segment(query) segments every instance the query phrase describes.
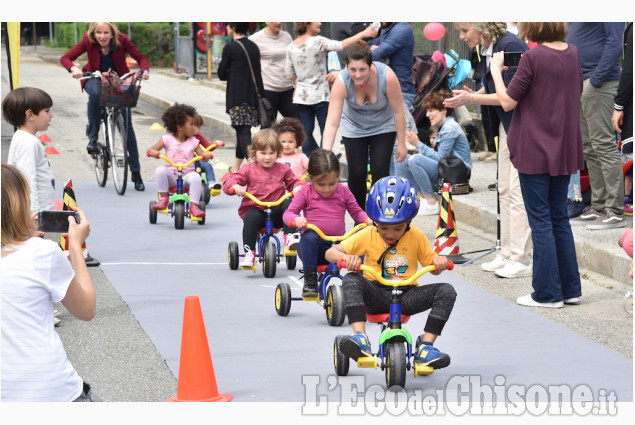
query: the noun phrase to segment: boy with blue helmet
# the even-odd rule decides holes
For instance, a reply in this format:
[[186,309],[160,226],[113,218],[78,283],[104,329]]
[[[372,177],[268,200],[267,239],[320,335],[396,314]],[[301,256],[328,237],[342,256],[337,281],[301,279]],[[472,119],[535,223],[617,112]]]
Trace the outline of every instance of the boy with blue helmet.
[[[385,279],[406,280],[416,272],[419,264],[423,266],[435,265],[439,273],[447,268],[447,259],[435,253],[423,232],[410,224],[420,208],[415,187],[407,180],[401,177],[389,176],[378,180],[370,190],[366,204],[367,215],[374,221],[374,226],[362,230],[326,252],[326,259],[332,263],[342,259],[346,260],[348,270],[357,270],[362,263],[360,256],[364,256],[363,264],[375,268]],[[449,283],[436,283],[422,286],[415,285],[400,287],[403,294],[401,298],[402,314],[409,315],[430,310],[422,338],[422,344],[415,355],[414,363],[432,366],[435,370],[450,365],[450,357],[432,345],[440,334],[451,313],[456,297],[455,289]],[[343,278],[342,287],[345,307],[354,335],[343,337],[340,343],[340,351],[355,360],[362,356],[372,356],[370,344],[365,332],[366,314],[389,313],[392,288],[364,277],[359,273],[348,273]]]

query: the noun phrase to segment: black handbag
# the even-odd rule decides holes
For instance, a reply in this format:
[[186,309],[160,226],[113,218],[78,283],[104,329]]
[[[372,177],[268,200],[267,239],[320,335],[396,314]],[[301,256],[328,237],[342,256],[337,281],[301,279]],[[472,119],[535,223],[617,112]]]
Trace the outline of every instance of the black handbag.
[[467,194],[473,190],[469,185],[469,180],[471,175],[471,171],[459,157],[453,156],[446,156],[448,157],[441,158],[438,163],[438,193],[442,193],[443,183],[446,182],[451,184],[451,191],[452,195]]
[[271,124],[273,120],[273,108],[271,104],[268,99],[261,97],[258,88],[250,58],[246,49],[241,42],[235,41],[239,44],[246,54],[251,73],[255,88],[258,99],[258,121],[260,125],[261,129],[268,128]]

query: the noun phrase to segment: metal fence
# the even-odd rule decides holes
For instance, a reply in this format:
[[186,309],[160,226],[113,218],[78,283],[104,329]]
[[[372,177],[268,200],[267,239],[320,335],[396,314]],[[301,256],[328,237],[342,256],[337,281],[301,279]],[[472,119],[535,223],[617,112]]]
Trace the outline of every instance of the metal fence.
[[175,63],[176,72],[185,73],[189,76],[194,76],[193,40],[191,36],[178,36]]

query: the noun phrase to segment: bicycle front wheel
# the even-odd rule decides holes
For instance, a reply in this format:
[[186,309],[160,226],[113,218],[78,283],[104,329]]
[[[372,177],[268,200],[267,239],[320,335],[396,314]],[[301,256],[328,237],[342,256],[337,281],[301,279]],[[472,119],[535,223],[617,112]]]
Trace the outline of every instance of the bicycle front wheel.
[[121,112],[117,111],[110,116],[109,123],[110,160],[112,169],[113,179],[116,191],[120,195],[124,195],[127,183],[128,163],[127,140],[127,129]]
[[98,148],[98,153],[93,156],[97,181],[99,186],[103,188],[106,184],[108,171],[108,165],[109,159],[107,154],[108,150],[106,146],[106,126],[102,120],[99,131],[97,144]]

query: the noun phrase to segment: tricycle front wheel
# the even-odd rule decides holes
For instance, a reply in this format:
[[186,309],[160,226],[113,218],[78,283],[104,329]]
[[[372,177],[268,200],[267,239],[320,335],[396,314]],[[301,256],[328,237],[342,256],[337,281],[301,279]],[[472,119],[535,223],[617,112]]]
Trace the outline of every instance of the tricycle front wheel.
[[405,347],[403,342],[390,341],[386,343],[386,366],[385,375],[387,388],[389,389],[395,385],[403,388],[405,387],[406,373],[406,354]]

